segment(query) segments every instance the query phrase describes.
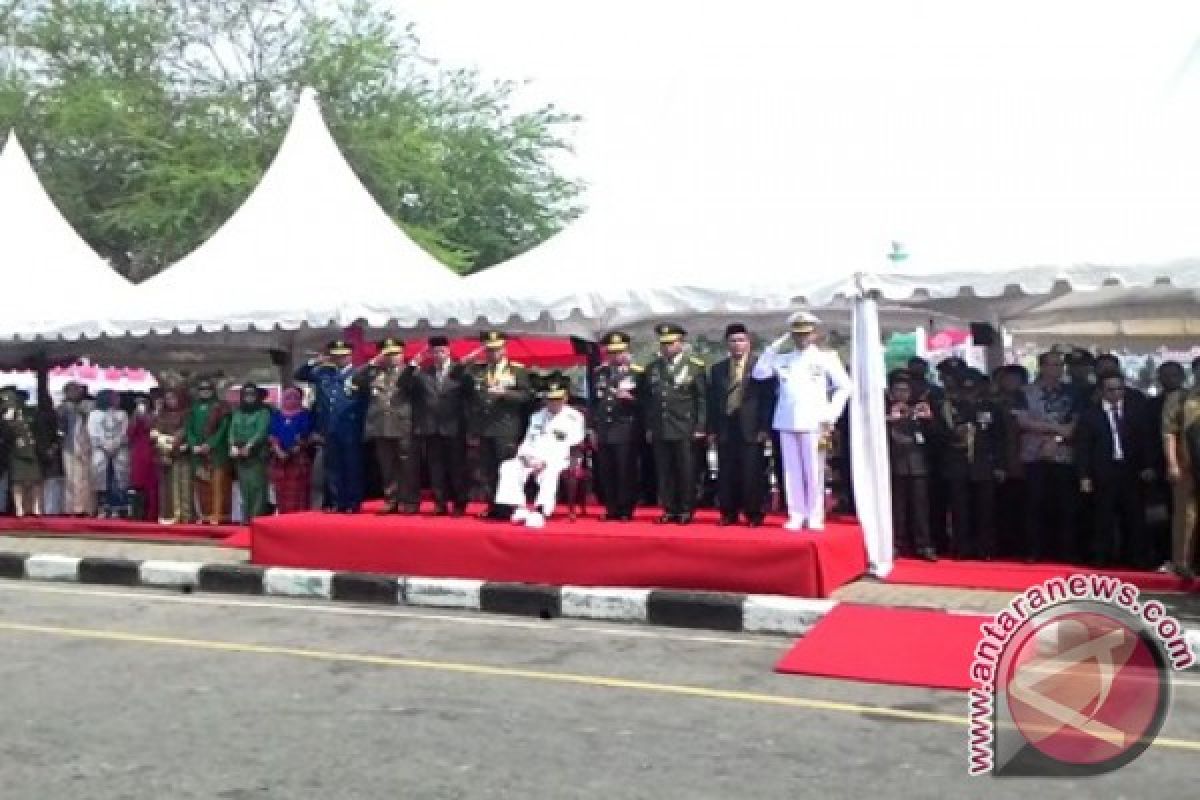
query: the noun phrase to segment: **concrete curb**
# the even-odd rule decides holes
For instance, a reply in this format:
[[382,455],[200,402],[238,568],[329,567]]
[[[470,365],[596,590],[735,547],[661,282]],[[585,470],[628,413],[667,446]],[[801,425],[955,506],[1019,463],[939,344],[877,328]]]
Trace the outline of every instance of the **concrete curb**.
[[[0,551],[0,578],[119,586],[284,597],[365,604],[467,610],[537,617],[582,619],[708,630],[804,636],[837,605],[837,600],[618,587],[555,586],[445,578],[408,577],[352,572],[158,560],[141,561],[113,558],[83,558],[51,554],[32,554]],[[1193,652],[1200,658],[1200,629],[1189,629],[1184,635]]]
[[613,587],[555,586],[443,578],[408,577],[320,570],[155,560],[142,561],[110,558],[78,558],[55,555],[0,552],[0,578],[48,581],[297,598],[341,602],[481,611],[552,619],[557,617],[724,631],[803,635],[836,605],[835,601],[787,597]]

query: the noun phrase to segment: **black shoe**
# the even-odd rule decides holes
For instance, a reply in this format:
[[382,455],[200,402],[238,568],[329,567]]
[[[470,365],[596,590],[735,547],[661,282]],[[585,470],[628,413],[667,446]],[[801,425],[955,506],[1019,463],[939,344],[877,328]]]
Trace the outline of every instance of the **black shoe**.
[[462,506],[456,506],[450,514],[451,517],[456,518],[461,518],[466,516],[466,508]]
[[395,514],[399,513],[399,504],[390,500],[381,511],[376,514],[382,516]]
[[1174,570],[1176,575],[1182,580],[1186,582],[1194,581],[1196,577],[1196,573],[1191,567],[1185,566],[1176,566]]
[[419,504],[415,503],[408,503],[400,505],[399,513],[403,515],[415,515],[419,513]]
[[754,516],[749,518],[746,522],[746,526],[752,528],[757,528],[762,526],[764,522],[764,518],[761,516]]
[[737,515],[730,515],[722,514],[718,522],[718,527],[725,527],[737,524]]
[[670,524],[676,522],[676,515],[668,513],[664,513],[658,518],[657,523],[660,524]]
[[675,519],[676,523],[680,525],[689,525],[693,520],[693,512],[686,512],[676,516]]
[[603,522],[608,522],[619,521],[623,518],[619,513],[611,512],[606,512],[600,516],[599,520]]
[[918,556],[923,560],[931,563],[939,561],[937,555],[933,548],[925,548],[918,551]]
[[449,516],[449,510],[445,504],[439,504],[435,506],[434,516]]

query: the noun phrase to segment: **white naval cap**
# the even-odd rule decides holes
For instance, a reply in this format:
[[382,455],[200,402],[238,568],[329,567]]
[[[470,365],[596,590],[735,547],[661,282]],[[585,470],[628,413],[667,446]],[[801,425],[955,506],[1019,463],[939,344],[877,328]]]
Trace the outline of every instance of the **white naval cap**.
[[807,311],[797,311],[789,316],[788,321],[788,325],[791,331],[797,333],[812,333],[821,322],[815,315]]

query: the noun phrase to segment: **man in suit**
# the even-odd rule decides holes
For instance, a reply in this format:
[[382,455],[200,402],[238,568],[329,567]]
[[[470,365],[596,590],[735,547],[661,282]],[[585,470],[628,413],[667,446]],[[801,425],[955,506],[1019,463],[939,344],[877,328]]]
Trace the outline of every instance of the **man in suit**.
[[824,447],[849,398],[852,383],[837,353],[821,349],[817,343],[817,317],[801,310],[789,318],[789,331],[767,347],[756,362],[751,374],[757,380],[763,381],[776,378],[778,387],[772,426],[780,435],[788,509],[787,530],[796,531],[806,528],[815,531],[824,530]]
[[633,517],[638,485],[639,419],[639,383],[644,370],[632,362],[629,350],[631,338],[626,332],[614,331],[605,335],[602,341],[607,360],[593,371],[589,387],[590,391],[588,412],[589,434],[595,450],[597,486],[606,507],[604,519],[610,521],[630,521]]
[[1081,492],[1093,499],[1095,512],[1090,554],[1096,566],[1115,566],[1131,563],[1135,552],[1144,547],[1143,535],[1144,523],[1143,488],[1154,477],[1148,461],[1148,428],[1138,406],[1127,399],[1123,376],[1109,371],[1100,380],[1101,403],[1089,406],[1081,413],[1076,432],[1076,456]]
[[740,513],[751,528],[761,526],[764,516],[763,506],[766,488],[764,445],[770,434],[766,412],[771,406],[761,398],[768,393],[767,385],[751,378],[755,359],[751,352],[751,340],[745,325],[736,322],[726,327],[725,338],[729,355],[710,369],[707,423],[709,444],[717,449],[717,484],[721,526],[736,524]]
[[661,354],[644,370],[641,392],[645,399],[644,410],[646,431],[653,448],[657,472],[659,496],[664,511],[658,522],[685,525],[692,521],[696,499],[695,442],[705,437],[706,399],[707,395],[705,366],[703,361],[683,352],[686,332],[681,326],[667,323],[656,326]]
[[429,338],[429,352],[405,374],[405,382],[413,398],[414,432],[423,449],[435,499],[435,513],[440,516],[448,514],[458,517],[464,516],[467,504],[466,481],[466,404],[472,388],[471,378],[463,366],[452,361],[448,339],[442,335]]
[[368,389],[370,396],[365,425],[365,437],[373,446],[384,488],[386,504],[383,514],[416,514],[419,503],[419,470],[413,443],[412,405],[406,382],[402,380],[407,368],[403,358],[404,342],[391,336],[380,343],[378,356],[358,369],[357,380]]
[[[530,379],[525,366],[507,358],[507,338],[503,332],[490,329],[480,334],[480,341],[485,353],[485,362],[469,366],[472,390],[468,410],[468,427],[471,436],[478,440],[481,479],[487,497],[493,500],[500,465],[515,457],[523,431],[527,407],[531,399]],[[497,508],[494,499],[488,509],[480,515],[484,518],[506,520],[511,513]]]

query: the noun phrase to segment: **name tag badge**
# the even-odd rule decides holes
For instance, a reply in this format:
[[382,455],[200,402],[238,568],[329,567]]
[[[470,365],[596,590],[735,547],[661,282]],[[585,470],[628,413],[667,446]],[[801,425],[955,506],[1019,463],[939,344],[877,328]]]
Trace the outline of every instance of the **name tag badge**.
[[914,434],[914,442],[919,445],[925,445],[925,438],[922,432],[916,431]]

